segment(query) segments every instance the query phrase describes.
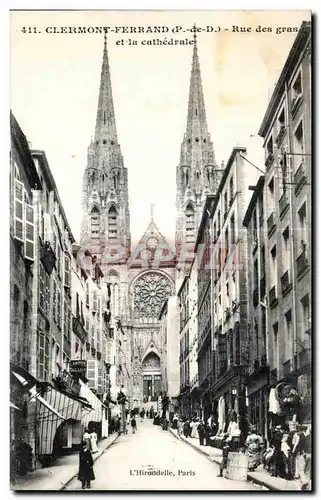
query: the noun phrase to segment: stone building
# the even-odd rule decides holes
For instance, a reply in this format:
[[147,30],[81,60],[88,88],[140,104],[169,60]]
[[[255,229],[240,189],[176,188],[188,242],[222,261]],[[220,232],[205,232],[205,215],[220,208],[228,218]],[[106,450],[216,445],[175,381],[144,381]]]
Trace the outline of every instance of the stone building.
[[[311,417],[311,353],[311,260],[312,256],[311,239],[311,124],[311,24],[304,21],[298,33],[272,95],[258,134],[263,137],[266,156],[265,164],[266,168],[264,188],[264,206],[266,221],[265,246],[266,288],[267,354],[270,371],[270,387],[277,390],[282,401],[291,388],[298,391],[302,404],[301,417],[308,421]],[[298,413],[298,407],[287,407],[285,412],[287,417]]]
[[170,413],[178,412],[178,399],[180,391],[180,371],[178,362],[179,354],[179,339],[178,335],[179,327],[179,310],[177,296],[175,295],[165,301],[159,316],[160,321],[161,349],[161,364],[162,386],[162,394],[168,397],[169,408],[168,409]]
[[212,413],[212,400],[211,387],[213,386],[215,369],[213,351],[213,283],[211,279],[212,234],[211,222],[216,202],[216,197],[212,195],[208,195],[206,199],[200,224],[195,247],[197,268],[197,313],[198,329],[197,352],[199,391],[199,397],[202,414],[202,418],[207,420]]
[[198,390],[199,386],[198,382],[199,378],[198,369],[198,319],[197,268],[197,260],[195,257],[193,262],[186,275],[177,294],[179,303],[180,311],[179,337],[180,347],[179,363],[180,367],[180,391],[179,400],[181,411],[185,416],[192,414],[197,414],[200,416],[201,407],[200,407]]
[[250,196],[248,186],[252,184],[256,174],[255,169],[249,169],[245,161],[246,149],[241,147],[235,147],[232,152],[227,162],[214,204],[211,225],[211,231],[213,244],[211,259],[212,263],[213,331],[213,340],[215,380],[211,387],[212,411],[218,422],[219,430],[224,429],[233,410],[239,417],[241,430],[246,434],[246,380],[248,360],[248,341],[246,273],[247,251],[246,232],[242,224]]
[[268,420],[269,376],[269,365],[267,344],[269,340],[266,305],[266,271],[267,239],[264,188],[265,177],[262,175],[255,186],[252,186],[253,194],[246,212],[243,223],[247,230],[247,291],[248,295],[247,306],[248,328],[248,345],[249,349],[247,393],[248,399],[248,418],[251,424],[255,425],[260,433],[267,438],[268,431]]
[[[31,348],[32,330],[32,298],[34,278],[33,268],[37,265],[37,255],[35,249],[35,214],[33,204],[33,191],[40,188],[40,179],[31,155],[27,140],[13,114],[10,113],[11,146],[10,161],[10,294],[10,361],[12,366],[21,368],[24,374],[33,371],[32,363],[33,361]],[[11,442],[18,441],[28,442],[32,435],[32,430],[26,420],[26,407],[29,393],[24,392],[18,380],[11,374],[10,410],[11,430]]]

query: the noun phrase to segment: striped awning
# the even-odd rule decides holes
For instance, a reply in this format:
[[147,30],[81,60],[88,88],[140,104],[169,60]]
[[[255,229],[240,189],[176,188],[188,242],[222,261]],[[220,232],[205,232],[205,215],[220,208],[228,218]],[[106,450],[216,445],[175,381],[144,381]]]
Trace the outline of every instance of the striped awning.
[[92,407],[92,411],[83,410],[81,419],[83,427],[88,427],[89,422],[95,422],[100,423],[104,417],[104,413],[102,410],[105,406],[96,396],[90,389],[89,387],[80,380],[79,379],[80,387],[80,396],[87,399]]
[[80,401],[75,399],[70,398],[66,395],[50,386],[49,386],[43,396],[44,403],[37,398],[37,419],[39,424],[38,429],[38,439],[39,437],[37,453],[39,455],[48,455],[52,454],[54,437],[58,428],[64,420],[73,420],[80,421],[82,414],[82,405]]

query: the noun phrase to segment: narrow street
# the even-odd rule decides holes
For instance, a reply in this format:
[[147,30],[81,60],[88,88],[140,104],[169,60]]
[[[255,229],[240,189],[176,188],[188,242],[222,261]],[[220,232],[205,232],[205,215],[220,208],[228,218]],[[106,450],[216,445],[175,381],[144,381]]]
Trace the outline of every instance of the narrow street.
[[[134,436],[130,430],[127,436],[120,436],[116,442],[95,462],[94,469],[96,480],[92,482],[92,490],[206,490],[255,490],[259,492],[260,488],[247,482],[239,482],[217,477],[218,471],[218,466],[186,444],[180,441],[167,431],[163,431],[160,426],[154,426],[149,418],[141,423],[138,419],[138,431]],[[68,486],[66,490],[81,490],[81,483],[75,478]],[[143,474],[149,472],[163,471],[164,475]]]

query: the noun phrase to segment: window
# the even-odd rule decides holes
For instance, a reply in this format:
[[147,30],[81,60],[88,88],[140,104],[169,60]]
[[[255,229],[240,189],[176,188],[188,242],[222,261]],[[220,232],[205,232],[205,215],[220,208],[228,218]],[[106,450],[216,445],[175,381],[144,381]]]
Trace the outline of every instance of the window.
[[282,235],[283,236],[282,241],[283,249],[282,253],[283,265],[283,270],[284,272],[290,269],[290,254],[289,235],[289,227],[287,227],[284,231]]
[[309,294],[307,294],[301,299],[302,311],[302,317],[303,321],[302,322],[302,331],[303,337],[304,339],[304,334],[310,334],[311,323],[310,312],[310,307]]
[[56,323],[57,321],[57,282],[54,278],[53,283],[53,318]]
[[274,245],[270,252],[271,256],[270,264],[270,276],[271,288],[276,285],[277,281],[277,272],[276,253],[276,245]]
[[284,108],[283,108],[278,118],[277,125],[279,135],[280,134],[282,134],[284,132],[285,128],[285,113]]
[[194,210],[192,206],[188,205],[185,212],[185,217],[186,237],[186,243],[190,243],[194,242],[195,221],[194,216]]
[[289,310],[285,313],[285,328],[284,349],[284,361],[287,361],[291,356],[291,350],[292,330],[292,312],[293,311]]
[[44,267],[40,261],[39,268],[39,304],[41,308],[46,315],[48,317],[49,317],[50,311],[50,278],[46,272]]
[[68,256],[65,256],[64,261],[65,261],[64,274],[64,286],[66,287],[70,287],[70,261]]
[[302,251],[306,246],[308,238],[307,217],[306,206],[306,202],[304,202],[298,212],[298,223],[299,221],[298,229],[298,245],[299,243],[298,253],[300,254]]
[[228,228],[226,228],[225,233],[225,246],[224,250],[225,258],[224,260],[226,261],[228,256],[229,248],[229,233]]
[[278,335],[278,322],[277,322],[273,324],[273,328],[274,336],[276,339]]
[[49,340],[45,333],[41,331],[38,331],[37,340],[37,378],[41,381],[47,381],[49,372]]
[[296,100],[302,95],[302,81],[301,72],[300,72],[297,77],[293,85],[292,90],[292,105],[294,105]]
[[92,295],[92,311],[93,313],[97,313],[98,309],[98,305],[97,292],[96,290],[93,290]]
[[62,302],[61,298],[62,298],[60,289],[58,287],[57,292],[57,325],[60,330],[61,328],[61,314]]
[[112,206],[109,210],[108,215],[108,238],[112,240],[115,239],[117,239],[117,212],[115,208],[115,207]]
[[230,205],[234,197],[234,180],[233,175],[230,179]]
[[100,216],[99,211],[97,207],[93,207],[91,214],[91,238],[92,240],[96,240],[99,239],[100,227]]
[[235,238],[235,218],[234,214],[233,214],[230,220],[231,234],[231,244],[235,244],[236,243]]
[[303,124],[302,120],[301,120],[296,129],[294,133],[293,144],[293,150],[294,156],[293,154],[294,174],[296,171],[302,163],[303,161],[303,156],[300,155],[303,154],[304,150],[303,131]]
[[258,261],[257,258],[254,262],[253,271],[253,278],[254,284],[253,282],[254,289],[258,289]]
[[272,136],[271,136],[268,141],[267,144],[267,154],[269,155],[273,155],[273,140]]
[[224,195],[224,219],[226,215],[228,210],[228,197],[227,190]]

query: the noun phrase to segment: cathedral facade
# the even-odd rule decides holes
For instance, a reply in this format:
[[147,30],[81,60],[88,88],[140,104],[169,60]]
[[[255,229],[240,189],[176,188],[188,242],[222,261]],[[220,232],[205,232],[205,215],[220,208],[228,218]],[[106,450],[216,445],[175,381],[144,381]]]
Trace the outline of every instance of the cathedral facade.
[[105,36],[95,133],[88,148],[87,161],[83,180],[81,245],[89,249],[96,258],[104,274],[103,282],[112,294],[111,315],[121,327],[128,340],[128,389],[131,405],[136,406],[156,401],[162,386],[161,374],[162,342],[160,331],[159,315],[165,300],[176,293],[178,283],[186,266],[191,260],[199,223],[206,195],[214,191],[218,181],[213,145],[208,132],[197,47],[195,37],[194,42],[186,132],[181,147],[180,163],[177,167],[177,193],[176,204],[177,212],[175,248],[171,248],[151,215],[150,223],[138,244],[133,250],[131,244],[129,199],[128,192],[128,176],[117,135],[107,44]]

